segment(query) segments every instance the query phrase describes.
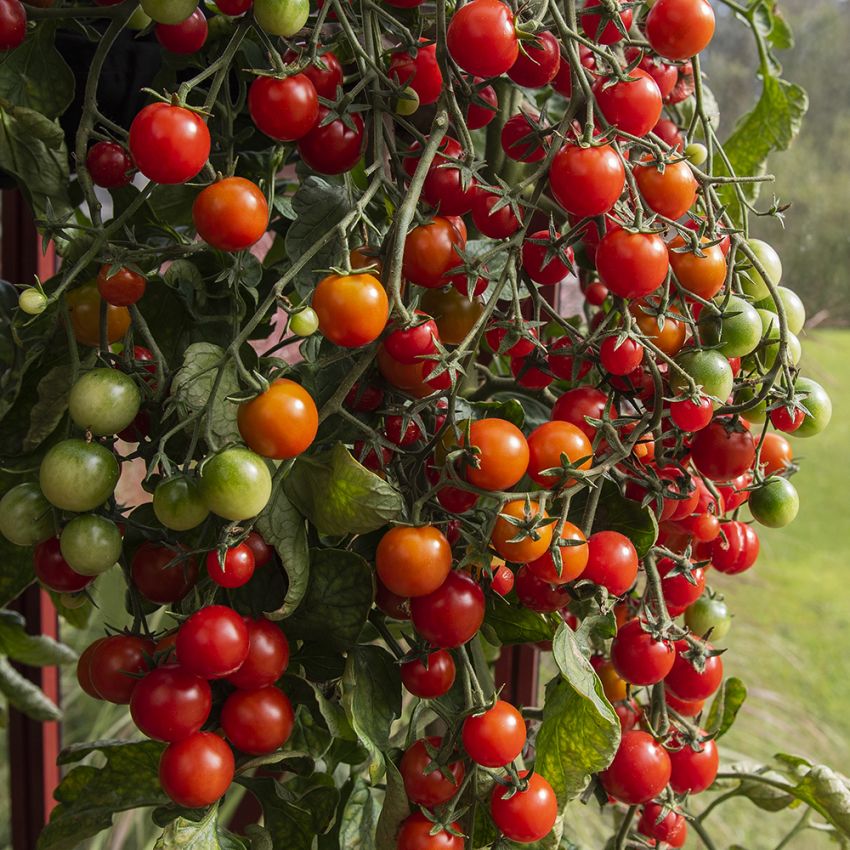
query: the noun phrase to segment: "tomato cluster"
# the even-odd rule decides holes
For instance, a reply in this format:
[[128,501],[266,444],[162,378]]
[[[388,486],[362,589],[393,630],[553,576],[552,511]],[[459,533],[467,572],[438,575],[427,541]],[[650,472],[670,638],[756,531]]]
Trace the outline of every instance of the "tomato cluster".
[[[746,209],[734,210],[724,189],[736,187],[704,108],[698,55],[712,40],[716,17],[708,0],[659,0],[646,6],[587,0],[567,16],[548,6],[538,19],[499,0],[470,0],[454,9],[413,0],[316,5],[300,0],[141,0],[169,65],[198,72],[139,109],[125,131],[86,102],[76,164],[89,222],[48,231],[68,256],[56,277],[21,292],[16,331],[60,337],[70,382],[66,405],[0,502],[0,533],[17,547],[31,547],[34,574],[65,605],[85,604],[96,577],[120,563],[133,625],[94,641],[78,660],[78,685],[94,698],[126,706],[141,733],[163,744],[159,784],[179,808],[215,805],[240,770],[263,782],[250,757],[288,754],[322,772],[317,788],[345,781],[344,805],[386,769],[387,800],[398,768],[411,813],[393,825],[398,850],[461,850],[485,834],[529,845],[550,836],[571,788],[546,757],[548,712],[502,700],[490,677],[493,645],[527,641],[553,653],[562,675],[591,704],[600,740],[586,770],[601,801],[640,808],[633,838],[643,846],[683,846],[691,796],[709,789],[718,771],[717,728],[704,710],[723,686],[722,648],[732,617],[715,584],[753,567],[759,554],[758,527],[785,527],[799,511],[792,442],[822,432],[832,415],[828,394],[798,369],[806,310],[782,280],[782,263],[770,244],[749,236]],[[13,50],[27,38],[27,11],[18,0],[0,0],[0,50]],[[96,0],[117,31],[133,11],[109,0]],[[162,633],[149,629],[148,615],[166,605],[177,623]],[[143,472],[142,491],[126,494],[121,474],[133,465]],[[276,790],[283,806],[303,803],[285,784]],[[39,366],[48,391],[54,350]],[[375,715],[358,717],[361,692]],[[292,629],[269,618],[294,616]]]

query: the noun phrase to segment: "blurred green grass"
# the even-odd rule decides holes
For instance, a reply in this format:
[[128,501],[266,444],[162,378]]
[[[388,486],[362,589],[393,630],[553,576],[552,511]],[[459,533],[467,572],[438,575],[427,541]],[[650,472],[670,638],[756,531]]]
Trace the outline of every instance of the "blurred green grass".
[[[848,588],[847,542],[850,537],[849,459],[846,448],[850,440],[850,330],[819,330],[804,337],[804,370],[824,385],[833,397],[834,415],[828,431],[820,438],[793,441],[795,456],[804,462],[794,481],[801,495],[801,511],[796,521],[786,529],[761,531],[762,553],[756,567],[741,576],[711,575],[712,585],[723,593],[736,615],[724,659],[727,673],[743,678],[751,692],[734,728],[721,744],[724,759],[768,759],[776,752],[791,752],[850,773],[850,655],[845,651],[843,638],[850,628],[850,592]],[[797,811],[770,815],[746,801],[734,801],[718,810],[706,823],[720,849],[735,843],[750,850],[773,850],[798,817]],[[78,690],[71,669],[63,674],[64,738],[65,744],[101,737],[136,737],[125,708],[96,703]],[[87,630],[63,629],[63,638],[80,651],[103,632],[103,622],[121,627],[129,620],[123,610],[123,580],[117,569],[98,581],[97,598],[100,610]],[[155,833],[146,811],[117,816],[115,829],[85,843],[86,850],[144,849],[151,846]],[[602,832],[597,816],[576,806],[572,839],[586,850],[601,848],[610,832],[610,820]],[[819,850],[835,846],[827,837],[806,831],[788,847]],[[8,844],[8,817],[0,817],[0,848]],[[0,814],[9,803],[0,799]]]

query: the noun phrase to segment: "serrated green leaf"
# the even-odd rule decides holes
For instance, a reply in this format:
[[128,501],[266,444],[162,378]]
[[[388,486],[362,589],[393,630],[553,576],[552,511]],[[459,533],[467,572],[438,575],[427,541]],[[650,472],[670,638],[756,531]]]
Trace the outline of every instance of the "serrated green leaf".
[[282,486],[277,486],[268,505],[256,521],[256,528],[266,541],[276,549],[288,580],[286,595],[284,605],[276,610],[265,612],[269,619],[276,620],[288,617],[295,611],[306,593],[309,581],[310,566],[306,524],[304,518],[293,505]]
[[[311,248],[348,214],[351,208],[348,196],[343,186],[333,185],[314,174],[304,179],[292,199],[292,207],[295,219],[288,229],[285,238],[285,250],[288,257],[297,258]],[[315,255],[307,268],[300,272],[295,282],[299,293],[303,295],[311,291],[318,281],[316,271],[339,265],[342,259],[342,243],[338,240],[332,240]]]
[[331,536],[368,533],[398,518],[403,510],[403,497],[393,486],[358,463],[341,443],[321,455],[299,457],[284,484],[288,496],[301,513],[316,527],[320,534]]
[[621,731],[619,719],[604,694],[600,680],[587,659],[583,656],[572,632],[566,624],[561,624],[553,640],[553,654],[561,674],[561,679],[555,679],[547,685],[542,722],[536,741],[537,757],[535,767],[552,785],[563,805],[583,790],[590,774],[604,769],[612,760],[619,744]]
[[62,420],[68,407],[68,400],[70,393],[72,371],[70,365],[62,364],[51,369],[38,382],[38,400],[31,410],[29,427],[23,441],[23,451],[28,452],[35,450],[56,428]]
[[553,624],[543,615],[510,603],[500,596],[493,594],[488,597],[484,623],[492,630],[499,642],[505,645],[532,643],[551,640],[555,631]]
[[173,377],[172,394],[183,417],[205,409],[210,399],[219,371],[224,371],[215,391],[215,398],[211,403],[208,416],[212,433],[223,444],[240,439],[236,421],[237,405],[227,400],[228,396],[240,390],[235,363],[231,360],[222,366],[223,349],[211,343],[202,342],[189,345],[184,354],[183,364]]
[[54,793],[58,804],[38,839],[37,850],[71,850],[87,839],[112,825],[113,817],[116,813],[144,806],[161,806],[171,802],[160,787],[158,776],[158,763],[164,744],[152,741],[133,743],[118,741],[100,741],[69,747],[60,754],[58,764],[76,763],[93,752],[100,752],[105,759],[103,767],[79,765],[68,772]]
[[713,701],[706,723],[707,730],[718,738],[726,734],[733,725],[739,711],[747,697],[747,688],[739,678],[731,677],[724,681],[722,688]]
[[389,736],[392,723],[401,713],[401,684],[399,667],[391,654],[381,647],[373,645],[356,646],[349,654],[343,678],[343,703],[351,725],[361,743],[366,747],[370,755],[370,775],[374,783],[384,774],[384,752],[389,748]]
[[77,654],[69,647],[47,636],[26,634],[24,619],[16,612],[0,609],[0,655],[5,655],[18,662],[33,666],[46,666],[70,663],[77,659]]
[[246,850],[244,842],[221,827],[218,822],[218,806],[214,806],[197,822],[179,816],[167,826],[154,846],[153,850]]
[[[640,503],[626,498],[621,495],[619,488],[613,481],[605,480],[602,484],[602,490],[595,516],[592,531],[609,530],[620,532],[632,541],[641,559],[646,555],[658,537],[658,525],[656,517],[649,506],[641,507]],[[589,489],[585,489],[576,494],[570,505],[570,517],[576,524],[581,525],[583,513],[589,494]]]
[[75,81],[74,74],[54,45],[57,22],[43,21],[34,29],[20,46],[3,54],[0,60],[0,98],[17,106],[30,108],[51,119],[57,118],[64,113],[74,99]]
[[391,761],[386,761],[386,790],[376,830],[376,850],[396,850],[396,838],[400,825],[411,813],[410,803],[406,794],[402,777],[396,765]]
[[311,553],[310,579],[306,593],[299,608],[287,621],[286,632],[290,638],[319,641],[336,650],[346,650],[356,642],[366,620],[374,598],[373,570],[360,556],[344,550],[314,549]]
[[35,720],[42,721],[55,721],[61,718],[62,714],[58,707],[33,683],[17,671],[5,657],[0,657],[0,692],[5,696],[9,703],[23,713]]

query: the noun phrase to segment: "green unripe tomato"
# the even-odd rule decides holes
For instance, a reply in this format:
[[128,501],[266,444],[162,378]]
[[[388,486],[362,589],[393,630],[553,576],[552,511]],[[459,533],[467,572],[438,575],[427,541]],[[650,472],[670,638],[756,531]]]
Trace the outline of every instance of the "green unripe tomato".
[[828,425],[832,416],[832,402],[826,390],[819,383],[807,378],[799,377],[795,384],[795,393],[803,395],[801,402],[808,412],[799,428],[794,433],[794,437],[810,437],[821,433]]
[[72,388],[69,399],[69,411],[72,419],[77,426],[90,432],[96,436],[112,435],[121,431],[132,423],[139,411],[141,403],[141,394],[133,379],[122,371],[110,368],[96,368],[80,377]]
[[187,531],[200,525],[210,513],[202,496],[199,483],[194,479],[182,475],[162,482],[156,488],[153,499],[153,510],[158,520],[164,527],[176,531]]
[[26,314],[35,316],[41,314],[46,308],[48,302],[46,296],[36,288],[30,288],[23,291],[20,295],[18,301],[19,308]]
[[0,500],[0,534],[13,544],[21,546],[32,546],[54,535],[54,524],[51,506],[36,483],[22,483],[9,490]]
[[122,549],[122,538],[118,527],[109,519],[92,514],[74,517],[63,529],[60,536],[60,550],[63,557],[72,569],[83,575],[92,576],[100,575],[114,565],[120,557]]
[[[767,418],[767,401],[764,399],[759,402],[745,411],[742,415],[744,419],[753,424],[761,424],[765,422]],[[734,404],[743,404],[750,403],[755,397],[760,389],[759,387],[754,388],[747,386],[738,389],[735,394],[734,399]]]
[[[747,243],[765,270],[774,285],[778,285],[782,275],[782,265],[778,254],[768,243],[758,239],[748,239]],[[751,267],[740,275],[742,290],[756,302],[769,297],[770,291],[763,277],[755,268]]]
[[[773,366],[779,351],[780,328],[777,315],[767,310],[759,309],[758,313],[762,323],[762,335],[767,344],[759,352],[759,356],[764,367],[769,369]],[[799,364],[802,354],[802,347],[797,336],[789,331],[787,337],[788,345],[787,349],[791,365]]]
[[701,637],[711,630],[710,640],[715,643],[727,636],[732,624],[732,617],[725,602],[719,599],[710,597],[706,595],[699,599],[686,609],[684,617],[686,626],[695,634]]
[[[724,404],[732,391],[734,378],[729,361],[717,350],[697,350],[684,352],[675,359],[677,363],[705,393]],[[670,382],[671,390],[678,395],[688,392],[688,383],[682,375],[671,369],[670,374]]]
[[180,23],[192,15],[198,5],[198,0],[141,0],[141,8],[154,22],[171,25]]
[[286,37],[291,37],[304,27],[310,14],[309,0],[255,0],[253,7],[255,21],[264,30],[271,35]]
[[300,337],[307,337],[312,335],[318,329],[319,323],[318,316],[313,308],[309,307],[305,307],[290,316],[289,329],[296,335]]
[[[805,308],[799,296],[792,290],[786,287],[779,286],[778,293],[785,310],[788,327],[792,333],[799,334],[805,325],[806,315]],[[771,298],[769,297],[757,303],[756,307],[776,313],[776,306]]]
[[406,87],[400,94],[395,103],[394,109],[395,113],[401,116],[409,116],[414,114],[418,109],[420,105],[420,99],[418,93],[410,87]]
[[88,600],[86,594],[82,593],[64,593],[59,596],[59,602],[62,607],[68,610],[73,610],[78,609],[84,606]]
[[45,498],[59,509],[80,513],[90,511],[104,503],[113,493],[120,474],[119,465],[113,453],[99,444],[76,439],[69,439],[56,444],[47,452],[42,461],[39,474],[39,482]]
[[133,12],[127,22],[127,29],[134,31],[141,31],[148,27],[152,22],[152,20],[148,14],[146,14],[143,8],[139,6]]
[[222,518],[234,521],[240,521],[257,515],[264,509],[271,495],[271,476],[267,465],[263,459],[248,449],[233,448],[224,450],[204,463],[201,473],[201,493],[209,510]]
[[765,480],[764,484],[750,493],[748,505],[753,518],[761,524],[773,528],[780,528],[788,525],[797,515],[799,508],[799,497],[796,489],[792,483],[784,478],[772,476]]
[[700,316],[699,327],[701,337],[707,345],[717,346],[717,350],[726,357],[742,357],[752,352],[760,343],[762,332],[762,322],[757,310],[748,301],[736,296],[731,296],[722,316],[719,312],[704,308]]
[[708,155],[708,151],[705,145],[698,143],[692,143],[686,146],[684,153],[687,159],[695,166],[699,166],[706,162]]

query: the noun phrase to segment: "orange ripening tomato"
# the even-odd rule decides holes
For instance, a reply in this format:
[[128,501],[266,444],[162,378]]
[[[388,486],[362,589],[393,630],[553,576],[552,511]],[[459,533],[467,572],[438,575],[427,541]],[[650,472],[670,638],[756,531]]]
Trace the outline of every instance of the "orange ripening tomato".
[[782,434],[771,432],[765,435],[760,454],[760,462],[764,470],[765,475],[784,472],[793,460],[793,451],[789,441]]
[[274,382],[264,393],[240,405],[237,418],[239,431],[246,444],[257,454],[274,459],[287,459],[299,455],[312,444],[318,429],[318,412],[313,398],[302,386],[288,379],[281,379]]
[[212,247],[225,251],[239,251],[256,243],[267,230],[269,213],[266,197],[256,184],[242,177],[230,177],[218,181],[204,188],[194,201],[192,211],[193,222],[200,237]]
[[418,597],[431,593],[443,584],[451,568],[452,552],[447,539],[438,529],[432,526],[411,527],[397,526],[385,533],[378,545],[376,553],[376,569],[380,580],[388,590],[400,597]]
[[[702,244],[701,249],[702,257],[691,251],[680,252],[675,249],[680,249],[686,244],[682,236],[676,236],[669,245],[669,261],[678,282],[687,291],[706,300],[712,299],[723,287],[727,273],[727,261],[719,244],[710,245]],[[703,242],[709,242],[704,237]]]
[[663,171],[659,170],[651,156],[646,156],[634,168],[634,175],[641,194],[648,205],[653,211],[668,218],[677,220],[688,211],[695,201],[698,184],[687,162],[683,160],[672,163],[665,163]]
[[568,461],[574,465],[580,460],[579,469],[586,469],[591,466],[593,451],[590,441],[583,431],[572,423],[561,421],[550,421],[539,426],[529,435],[528,442],[530,456],[528,472],[534,482],[548,489],[556,487],[568,487],[575,483],[575,478],[565,478],[557,472],[544,474],[544,470],[560,468],[562,464],[561,456],[565,455]]
[[589,552],[585,536],[579,528],[570,522],[566,522],[558,540],[577,545],[560,545],[561,569],[559,573],[551,550],[547,550],[542,556],[528,564],[529,570],[542,580],[553,585],[562,585],[574,580],[581,576],[588,562]]
[[507,561],[514,563],[528,563],[539,558],[547,552],[551,545],[553,533],[553,524],[540,525],[530,534],[524,535],[521,540],[514,541],[522,532],[521,528],[508,521],[505,516],[520,520],[547,519],[548,515],[545,511],[541,512],[539,504],[532,501],[527,504],[524,499],[511,500],[503,506],[492,532],[491,543],[497,554]]
[[441,342],[447,345],[457,345],[462,343],[484,311],[484,305],[479,298],[470,299],[453,287],[446,289],[433,289],[425,292],[420,302],[420,306],[423,311],[434,317],[440,337]]
[[329,340],[340,347],[355,348],[369,344],[379,337],[386,324],[389,313],[389,302],[385,291],[378,280],[370,274],[359,274],[343,275],[331,274],[320,281],[313,294],[312,306],[319,318],[319,330]]
[[[668,356],[673,356],[679,352],[685,343],[687,332],[686,322],[668,316],[664,316],[663,327],[659,327],[659,318],[651,312],[644,310],[640,302],[635,302],[630,308],[635,320],[644,336]],[[667,312],[682,315],[675,307],[670,307]]]
[[[101,297],[96,284],[89,283],[71,291],[66,296],[73,333],[78,342],[85,345],[96,347],[100,345],[100,334],[101,324],[100,319]],[[106,339],[109,344],[119,341],[125,334],[132,323],[128,308],[107,305],[107,315]]]
[[526,472],[529,460],[529,448],[525,437],[517,427],[506,420],[494,418],[478,420],[472,423],[469,430],[469,445],[479,449],[476,458],[477,466],[471,466],[466,469],[466,479],[475,486],[487,490],[505,490],[516,484]]
[[465,237],[450,219],[438,216],[428,223],[416,227],[408,233],[405,242],[403,261],[403,274],[406,279],[418,285],[428,288],[439,288],[449,283],[446,272],[463,264],[458,250],[465,247]]
[[433,390],[425,381],[426,369],[429,373],[432,367],[429,363],[417,362],[409,364],[402,363],[391,356],[382,344],[378,350],[376,359],[378,368],[381,374],[390,385],[409,394],[416,398],[423,398],[431,394]]

